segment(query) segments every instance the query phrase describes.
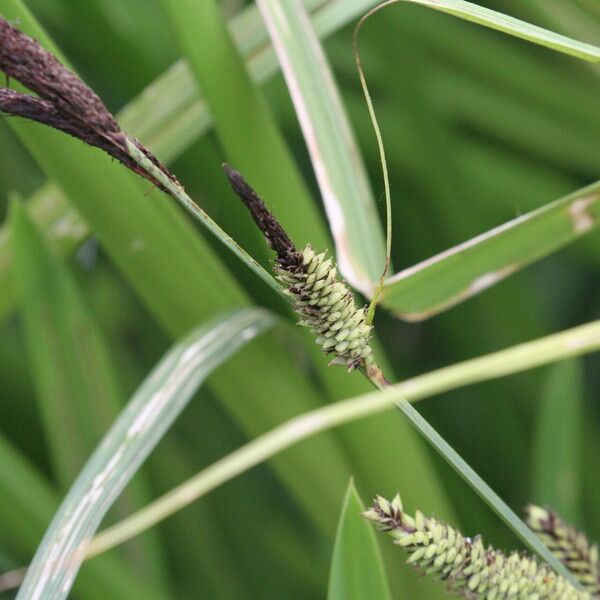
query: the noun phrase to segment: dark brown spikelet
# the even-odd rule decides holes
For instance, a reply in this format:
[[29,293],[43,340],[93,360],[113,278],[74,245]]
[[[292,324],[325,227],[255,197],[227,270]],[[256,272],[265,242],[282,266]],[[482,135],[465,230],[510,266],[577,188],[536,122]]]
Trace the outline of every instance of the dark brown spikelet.
[[[4,18],[0,17],[0,69],[9,77],[18,81],[27,88],[36,93],[39,97],[17,92],[7,88],[0,88],[0,112],[33,120],[64,132],[106,152],[137,173],[163,189],[161,185],[156,181],[129,156],[126,144],[126,135],[98,96],[74,73],[65,67],[59,60],[36,41],[13,26]],[[131,140],[149,159],[174,181],[174,176],[144,147],[136,140]]]
[[248,184],[239,172],[227,164],[223,164],[224,170],[234,191],[244,203],[250,212],[256,224],[264,235],[270,248],[276,252],[278,265],[283,269],[291,271],[298,268],[302,265],[302,255],[297,249],[287,233],[268,209],[252,187]]
[[118,125],[97,95],[76,75],[61,64],[55,56],[41,47],[38,42],[23,33],[11,25],[4,19],[0,19],[0,68],[10,77],[19,81],[26,87],[52,103],[58,111],[84,121],[90,129],[94,129],[101,135],[117,137],[122,134]]

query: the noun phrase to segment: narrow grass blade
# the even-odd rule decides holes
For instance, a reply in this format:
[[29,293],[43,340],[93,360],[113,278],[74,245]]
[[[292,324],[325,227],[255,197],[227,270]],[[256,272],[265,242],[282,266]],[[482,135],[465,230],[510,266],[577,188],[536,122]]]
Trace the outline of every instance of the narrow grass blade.
[[565,519],[574,523],[582,523],[583,453],[585,433],[584,428],[584,392],[582,366],[578,361],[572,360],[560,363],[552,367],[548,374],[535,422],[532,473],[533,482],[531,496],[531,501],[542,506],[549,506]]
[[301,2],[294,0],[279,2],[275,0],[258,0],[258,4],[272,39],[305,139],[335,242],[337,259],[341,271],[350,284],[368,297],[372,295],[373,285],[381,275],[385,264],[385,244],[377,210],[361,156],[332,73],[315,31]]
[[600,222],[600,183],[596,183],[522,216],[396,274],[387,280],[383,293],[382,304],[408,321],[423,320],[447,309],[481,292],[531,263],[572,242],[597,227]]
[[[550,22],[553,29],[559,29],[564,31],[570,35],[581,39],[594,40],[600,38],[600,20],[597,5],[591,3],[587,6],[577,2],[566,3],[558,0],[531,0],[532,10],[536,11],[537,15],[544,17]],[[592,14],[592,10],[596,10],[596,15]]]
[[148,172],[152,174],[183,206],[230,250],[259,277],[277,293],[282,293],[281,287],[270,273],[263,267],[214,221],[190,198],[182,187],[171,180],[141,151],[128,139],[126,143],[130,154],[134,160]]
[[411,404],[404,399],[399,398],[396,405],[406,416],[414,427],[481,498],[504,522],[526,546],[541,557],[552,568],[572,583],[575,587],[579,586],[573,575],[549,550],[525,524],[517,515],[441,436],[418,412]]
[[[15,558],[28,559],[33,555],[59,503],[60,495],[34,466],[6,439],[0,435],[0,534],[5,548],[9,549]],[[147,599],[157,600],[164,596],[148,581],[144,581],[137,577],[118,559],[113,555],[107,555],[99,560],[90,562],[83,571],[75,587],[78,597],[93,600],[99,597],[118,600]]]
[[85,550],[106,512],[204,380],[243,345],[273,324],[273,318],[262,309],[246,309],[219,318],[192,332],[170,350],[145,380],[98,447],[75,482],[54,518],[34,558],[19,593],[19,598],[66,598],[85,554]]
[[[20,302],[31,369],[37,390],[38,403],[45,428],[45,434],[55,475],[64,490],[68,489],[90,454],[119,412],[124,400],[119,389],[118,380],[101,335],[68,271],[49,251],[20,203],[14,200],[11,210],[11,226],[12,240],[15,251],[15,274],[20,292]],[[132,550],[138,554],[140,563],[152,571],[151,578],[159,589],[165,585],[163,568],[153,540],[145,540]],[[140,506],[148,501],[147,483],[139,476],[124,496],[119,508]]]
[[352,481],[350,481],[343,503],[334,545],[327,596],[328,600],[370,600],[375,598],[383,600],[392,600],[382,558],[373,529],[361,516],[364,506],[357,493]]

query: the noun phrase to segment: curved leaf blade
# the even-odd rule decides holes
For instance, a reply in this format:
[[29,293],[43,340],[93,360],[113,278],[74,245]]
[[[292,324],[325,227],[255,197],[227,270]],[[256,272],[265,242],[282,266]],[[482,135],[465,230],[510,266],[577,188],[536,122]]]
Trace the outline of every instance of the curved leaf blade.
[[352,481],[350,481],[344,498],[333,551],[327,600],[370,600],[374,598],[381,600],[392,600],[382,558],[373,529],[361,516],[364,506],[360,499]]
[[396,274],[386,280],[381,303],[407,321],[418,321],[426,319],[450,308],[485,290],[532,263],[569,244],[596,228],[600,222],[600,181],[545,206],[517,218]]
[[242,310],[217,318],[189,334],[169,351],[142,384],[104,438],[74,483],[49,527],[29,569],[17,598],[66,598],[85,554],[85,550],[106,512],[205,379],[219,366],[241,347],[273,324],[273,317],[266,311],[254,308]]
[[[520,20],[474,4],[460,0],[427,0],[422,3],[429,5],[440,5],[436,9],[517,37],[574,57],[591,62],[600,62],[600,48],[553,32]],[[421,3],[421,0],[409,0],[414,1]]]
[[[117,376],[101,333],[68,269],[51,253],[20,202],[14,200],[10,215],[12,240],[15,251],[15,275],[20,293],[20,311],[23,321],[27,353],[37,393],[36,398],[39,407],[54,473],[63,490],[67,490],[102,436],[108,429],[124,403]],[[154,540],[148,539],[133,548],[140,560],[152,573],[155,587],[166,591],[165,569]],[[148,501],[147,480],[139,476],[127,492],[119,508],[139,506]]]
[[600,48],[556,33],[487,8],[462,0],[386,0],[378,8],[401,2],[408,2],[420,5],[496,30],[580,59],[595,63],[600,62]]

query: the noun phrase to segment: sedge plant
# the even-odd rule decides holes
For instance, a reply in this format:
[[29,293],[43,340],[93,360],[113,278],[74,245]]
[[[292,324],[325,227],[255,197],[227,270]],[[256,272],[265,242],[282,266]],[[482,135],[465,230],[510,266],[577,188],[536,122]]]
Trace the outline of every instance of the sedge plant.
[[[468,538],[434,518],[405,515],[399,498],[389,502],[380,497],[366,516],[376,521],[411,553],[409,561],[448,580],[448,588],[469,597],[505,598],[584,598],[597,596],[597,549],[554,518],[553,513],[535,508],[528,516],[529,529],[408,401],[594,350],[600,345],[597,322],[477,359],[456,364],[395,385],[383,374],[389,370],[374,335],[375,306],[379,303],[411,321],[430,317],[480,292],[541,257],[591,231],[597,223],[598,189],[593,185],[415,267],[388,277],[391,260],[391,197],[381,134],[374,119],[384,170],[388,230],[383,265],[369,266],[357,240],[339,224],[360,221],[358,204],[340,202],[336,185],[340,174],[315,125],[320,109],[332,110],[343,132],[348,131],[316,35],[300,1],[275,7],[267,0],[258,3],[298,111],[331,222],[336,251],[343,260],[339,266],[319,246],[296,242],[235,167],[225,166],[226,175],[275,254],[274,277],[244,249],[193,201],[170,169],[157,159],[148,146],[126,133],[96,93],[59,59],[8,19],[0,18],[0,69],[30,91],[0,88],[0,110],[7,115],[28,119],[63,132],[103,151],[181,203],[271,289],[286,298],[333,365],[360,372],[381,391],[316,408],[247,443],[152,504],[92,540],[103,515],[207,374],[237,349],[241,343],[272,325],[272,318],[263,313],[242,312],[226,316],[187,338],[160,364],[113,426],[80,474],[48,530],[21,588],[21,597],[62,597],[68,592],[82,560],[133,537],[233,477],[315,433],[397,406],[421,434],[539,557],[503,553]],[[421,1],[422,4],[592,62],[600,60],[599,50],[462,1]],[[210,69],[189,44],[188,29],[201,14],[165,1],[162,6],[188,56],[194,75],[203,81]],[[353,168],[344,175],[368,199],[349,135],[340,144]],[[328,462],[330,476],[346,462],[342,450],[328,438],[320,457]],[[311,77],[324,77],[318,89],[324,91],[320,108],[312,102],[301,78],[317,65]],[[222,109],[213,105],[216,131],[225,147],[231,149],[225,102]],[[298,477],[285,468],[277,471],[294,493],[299,493]],[[233,412],[257,433],[261,426],[236,405]],[[303,496],[306,510],[318,512],[318,501],[310,491]],[[219,26],[214,29],[222,38],[224,56],[230,50],[228,32]],[[370,437],[371,449],[394,447],[376,435]],[[358,305],[348,283],[362,291],[370,302]],[[149,291],[141,269],[135,283],[143,295]],[[315,475],[327,491],[327,467],[320,473],[315,460]],[[91,209],[87,214],[92,228],[103,219]],[[359,62],[360,74],[373,120],[374,111]],[[203,375],[194,376],[189,362],[194,355]],[[336,551],[351,557],[356,548],[336,545]],[[268,113],[257,107],[256,118],[268,123]],[[81,500],[92,497],[100,504],[83,507]],[[301,41],[307,55],[290,52]],[[456,267],[452,285],[440,284]],[[354,375],[340,373],[339,388]],[[22,576],[13,574],[5,579],[13,586]],[[239,89],[251,90],[251,81],[243,79]],[[216,391],[229,395],[227,380]],[[102,238],[111,245],[108,222]],[[164,311],[165,303],[155,302],[152,310]],[[413,282],[423,293],[411,297]],[[219,19],[210,2],[210,19]],[[173,409],[173,394],[182,395]],[[24,217],[14,218],[26,230]],[[51,570],[43,568],[54,555]],[[481,257],[496,256],[494,264]],[[321,515],[319,527],[329,521]],[[73,515],[83,515],[79,524]]]

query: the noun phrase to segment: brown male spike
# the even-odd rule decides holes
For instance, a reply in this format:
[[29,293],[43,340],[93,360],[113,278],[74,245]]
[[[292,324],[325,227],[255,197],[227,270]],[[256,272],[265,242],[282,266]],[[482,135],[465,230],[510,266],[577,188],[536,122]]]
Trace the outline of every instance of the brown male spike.
[[[104,151],[118,160],[131,170],[148,179],[155,185],[166,191],[163,186],[136,163],[129,154],[126,143],[127,136],[120,128],[116,120],[93,90],[34,39],[17,29],[5,19],[0,16],[0,69],[9,77],[19,81],[22,85],[36,93],[39,97],[15,91],[5,87],[0,87],[0,112],[33,120],[64,132]],[[161,171],[174,181],[175,177],[162,165],[154,155],[137,140],[129,138]]]

